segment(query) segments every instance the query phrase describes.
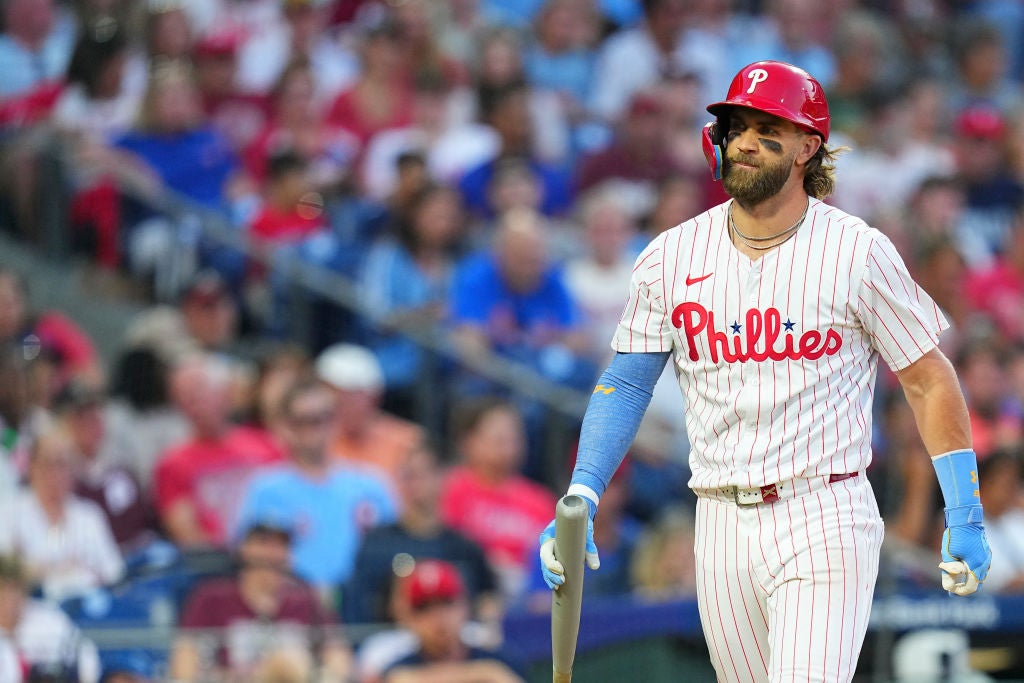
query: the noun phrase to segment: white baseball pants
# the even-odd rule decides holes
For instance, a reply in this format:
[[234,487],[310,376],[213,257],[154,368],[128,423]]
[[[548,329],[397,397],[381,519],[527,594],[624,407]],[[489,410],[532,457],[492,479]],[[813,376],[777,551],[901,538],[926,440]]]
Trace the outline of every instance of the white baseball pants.
[[712,661],[719,683],[847,683],[852,679],[865,636],[877,573],[884,528],[871,487],[864,475],[831,484],[809,493],[767,504],[744,506],[714,498],[699,498],[696,513],[696,559],[699,613]]

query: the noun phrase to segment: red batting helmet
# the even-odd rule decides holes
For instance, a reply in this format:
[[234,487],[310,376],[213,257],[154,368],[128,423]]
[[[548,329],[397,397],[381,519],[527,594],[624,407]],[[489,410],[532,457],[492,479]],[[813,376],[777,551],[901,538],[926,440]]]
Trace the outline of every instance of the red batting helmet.
[[741,106],[765,112],[780,117],[822,137],[824,143],[829,138],[830,118],[827,101],[821,84],[804,70],[787,63],[776,61],[759,61],[744,67],[731,82],[726,100],[708,106],[707,111],[720,118],[725,117],[728,106]]

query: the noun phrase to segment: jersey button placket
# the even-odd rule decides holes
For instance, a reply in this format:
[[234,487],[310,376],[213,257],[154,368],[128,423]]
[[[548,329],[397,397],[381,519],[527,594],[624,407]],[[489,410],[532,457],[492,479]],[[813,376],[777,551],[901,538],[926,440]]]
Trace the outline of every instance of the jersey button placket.
[[[753,427],[757,419],[757,413],[756,409],[759,378],[759,368],[756,362],[749,360],[739,363],[742,382],[739,404],[741,408],[738,412],[740,416],[741,441],[748,442],[753,436]],[[738,322],[741,326],[739,334],[741,338],[740,346],[750,353],[745,327],[747,311],[757,305],[761,271],[759,263],[754,263],[748,273],[744,287],[745,299],[748,305],[741,311]]]

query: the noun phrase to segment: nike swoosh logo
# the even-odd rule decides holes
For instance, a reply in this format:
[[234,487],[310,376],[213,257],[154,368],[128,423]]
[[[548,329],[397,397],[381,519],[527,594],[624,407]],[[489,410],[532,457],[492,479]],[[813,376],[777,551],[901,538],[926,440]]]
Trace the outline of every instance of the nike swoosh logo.
[[713,274],[713,272],[699,277],[695,277],[687,276],[685,280],[686,286],[690,286],[697,283],[710,278]]

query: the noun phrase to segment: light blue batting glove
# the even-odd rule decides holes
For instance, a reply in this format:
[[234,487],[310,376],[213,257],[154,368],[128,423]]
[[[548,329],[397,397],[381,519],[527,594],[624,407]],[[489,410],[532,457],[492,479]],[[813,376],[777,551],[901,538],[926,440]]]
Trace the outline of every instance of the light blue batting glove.
[[[553,519],[540,534],[540,566],[545,583],[553,590],[557,590],[564,582],[564,567],[555,554],[555,520]],[[592,570],[597,570],[600,566],[600,561],[593,535],[593,517],[597,507],[591,504],[591,513],[588,519],[586,547],[585,552],[586,564]]]
[[976,456],[973,450],[965,449],[940,455],[932,459],[945,502],[945,518],[946,528],[942,537],[941,558],[942,584],[944,589],[952,594],[964,596],[974,593],[986,578],[991,562],[991,553],[985,536],[983,511],[980,498]]
[[945,590],[956,595],[968,595],[975,592],[986,578],[992,557],[982,524],[965,525],[948,527],[944,532],[942,540],[942,562],[938,565],[942,572],[942,585]]

